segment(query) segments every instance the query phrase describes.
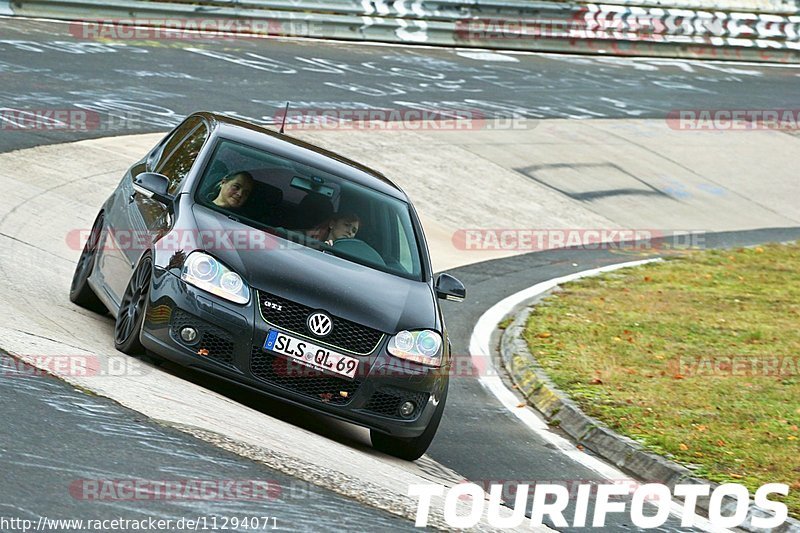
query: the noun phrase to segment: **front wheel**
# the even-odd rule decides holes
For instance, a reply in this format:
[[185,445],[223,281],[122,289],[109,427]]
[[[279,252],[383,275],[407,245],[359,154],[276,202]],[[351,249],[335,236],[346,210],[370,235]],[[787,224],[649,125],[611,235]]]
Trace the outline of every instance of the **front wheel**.
[[442,417],[446,401],[447,393],[446,388],[433,416],[423,433],[417,437],[408,438],[392,436],[370,429],[370,438],[374,449],[382,452],[405,460],[412,461],[418,459],[423,455],[430,445],[436,433]]
[[97,217],[94,223],[75,270],[71,284],[69,296],[72,302],[86,309],[99,313],[105,313],[107,310],[90,286],[88,280],[93,270],[101,235],[103,228],[103,215],[101,212]]
[[115,327],[115,348],[129,355],[137,355],[145,352],[140,340],[140,333],[142,328],[152,276],[152,259],[147,255],[142,260],[134,272],[123,296],[119,311],[116,318]]

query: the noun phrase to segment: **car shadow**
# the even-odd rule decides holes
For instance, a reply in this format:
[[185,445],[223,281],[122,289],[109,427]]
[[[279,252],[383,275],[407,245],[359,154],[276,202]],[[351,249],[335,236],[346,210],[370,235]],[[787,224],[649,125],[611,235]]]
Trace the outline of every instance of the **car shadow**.
[[215,392],[252,409],[274,418],[356,449],[373,454],[377,454],[371,447],[368,430],[354,424],[339,420],[326,415],[315,413],[245,388],[209,374],[168,361],[163,361],[156,369]]

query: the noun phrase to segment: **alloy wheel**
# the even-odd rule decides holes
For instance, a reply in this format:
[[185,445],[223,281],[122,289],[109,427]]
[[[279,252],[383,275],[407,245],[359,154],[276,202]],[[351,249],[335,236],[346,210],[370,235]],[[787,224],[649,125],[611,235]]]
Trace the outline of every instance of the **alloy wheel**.
[[115,339],[117,344],[125,344],[133,335],[137,335],[140,326],[148,295],[152,270],[152,264],[150,258],[145,258],[136,270],[123,297],[115,327]]

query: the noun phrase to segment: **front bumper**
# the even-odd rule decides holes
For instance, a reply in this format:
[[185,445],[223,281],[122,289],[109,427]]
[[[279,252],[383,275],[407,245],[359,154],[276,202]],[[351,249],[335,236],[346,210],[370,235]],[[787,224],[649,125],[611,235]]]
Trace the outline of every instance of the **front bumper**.
[[[168,271],[156,268],[141,340],[145,348],[176,363],[215,375],[248,388],[295,405],[398,437],[417,437],[425,430],[448,385],[448,373],[446,368],[435,369],[396,359],[386,352],[388,337],[384,337],[376,349],[369,355],[359,355],[340,349],[336,350],[359,359],[359,370],[354,380],[302,366],[286,357],[262,348],[269,330],[274,329],[297,338],[296,332],[288,331],[267,323],[259,311],[259,306],[255,293],[246,307],[232,304],[185,283]],[[197,340],[190,344],[181,340],[179,330],[189,325],[199,332]],[[411,417],[405,418],[399,414],[399,404],[411,400],[417,407]]]

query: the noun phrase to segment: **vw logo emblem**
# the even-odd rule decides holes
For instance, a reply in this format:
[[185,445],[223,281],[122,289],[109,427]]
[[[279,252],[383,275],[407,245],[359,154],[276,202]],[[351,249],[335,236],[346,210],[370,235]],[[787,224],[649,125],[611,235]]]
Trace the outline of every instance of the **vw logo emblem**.
[[321,312],[317,312],[310,315],[307,320],[307,327],[314,335],[322,337],[327,335],[331,332],[333,325],[332,319],[326,314]]

